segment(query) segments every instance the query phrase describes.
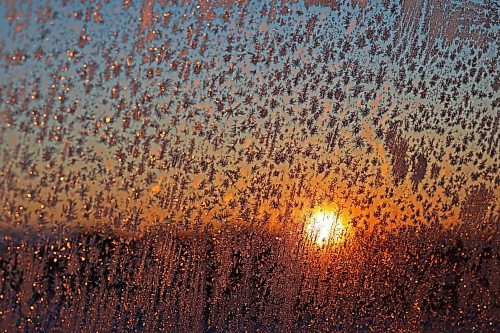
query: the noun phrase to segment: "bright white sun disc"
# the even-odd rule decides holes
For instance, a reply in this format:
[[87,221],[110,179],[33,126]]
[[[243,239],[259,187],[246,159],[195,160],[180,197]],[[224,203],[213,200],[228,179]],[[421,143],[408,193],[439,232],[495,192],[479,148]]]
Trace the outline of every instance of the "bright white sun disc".
[[307,229],[308,234],[314,242],[320,245],[329,242],[327,241],[339,242],[342,238],[345,232],[345,228],[340,218],[339,214],[332,213],[326,212],[317,212],[312,215],[308,224]]

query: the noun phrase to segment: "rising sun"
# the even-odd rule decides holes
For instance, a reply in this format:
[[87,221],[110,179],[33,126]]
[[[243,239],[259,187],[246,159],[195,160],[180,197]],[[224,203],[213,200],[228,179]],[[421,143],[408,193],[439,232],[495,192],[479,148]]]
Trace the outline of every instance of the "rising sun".
[[343,223],[341,217],[340,212],[321,210],[314,212],[308,220],[306,231],[311,240],[318,245],[323,245],[331,242],[335,243],[339,243],[344,240],[346,233],[346,227]]

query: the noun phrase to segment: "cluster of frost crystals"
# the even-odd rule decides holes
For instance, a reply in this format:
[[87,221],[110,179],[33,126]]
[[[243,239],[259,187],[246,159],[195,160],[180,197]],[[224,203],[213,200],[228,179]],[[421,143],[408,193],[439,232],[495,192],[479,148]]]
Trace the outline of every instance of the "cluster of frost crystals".
[[[145,332],[363,332],[407,331],[486,332],[498,330],[499,268],[498,148],[499,144],[498,5],[490,1],[277,1],[219,0],[197,1],[155,0],[131,1],[0,1],[0,141],[0,331]],[[315,243],[308,224],[320,207],[329,207],[342,222],[345,234]]]

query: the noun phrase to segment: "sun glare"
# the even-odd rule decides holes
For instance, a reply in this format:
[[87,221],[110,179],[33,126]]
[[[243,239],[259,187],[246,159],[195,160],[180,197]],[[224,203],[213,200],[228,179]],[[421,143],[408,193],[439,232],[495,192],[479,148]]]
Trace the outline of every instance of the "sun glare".
[[319,245],[323,245],[329,242],[338,243],[342,241],[344,237],[346,232],[346,228],[341,219],[339,212],[320,211],[312,214],[309,220],[307,227],[307,233],[313,242]]

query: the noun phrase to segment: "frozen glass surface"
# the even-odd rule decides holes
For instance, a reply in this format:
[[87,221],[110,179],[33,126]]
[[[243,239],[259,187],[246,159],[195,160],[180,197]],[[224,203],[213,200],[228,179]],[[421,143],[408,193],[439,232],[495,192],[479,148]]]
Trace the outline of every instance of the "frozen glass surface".
[[0,0],[0,332],[493,332],[500,330],[499,307],[499,128],[500,76],[498,68],[499,5],[497,1],[378,1],[356,0],[349,1],[109,0]]

